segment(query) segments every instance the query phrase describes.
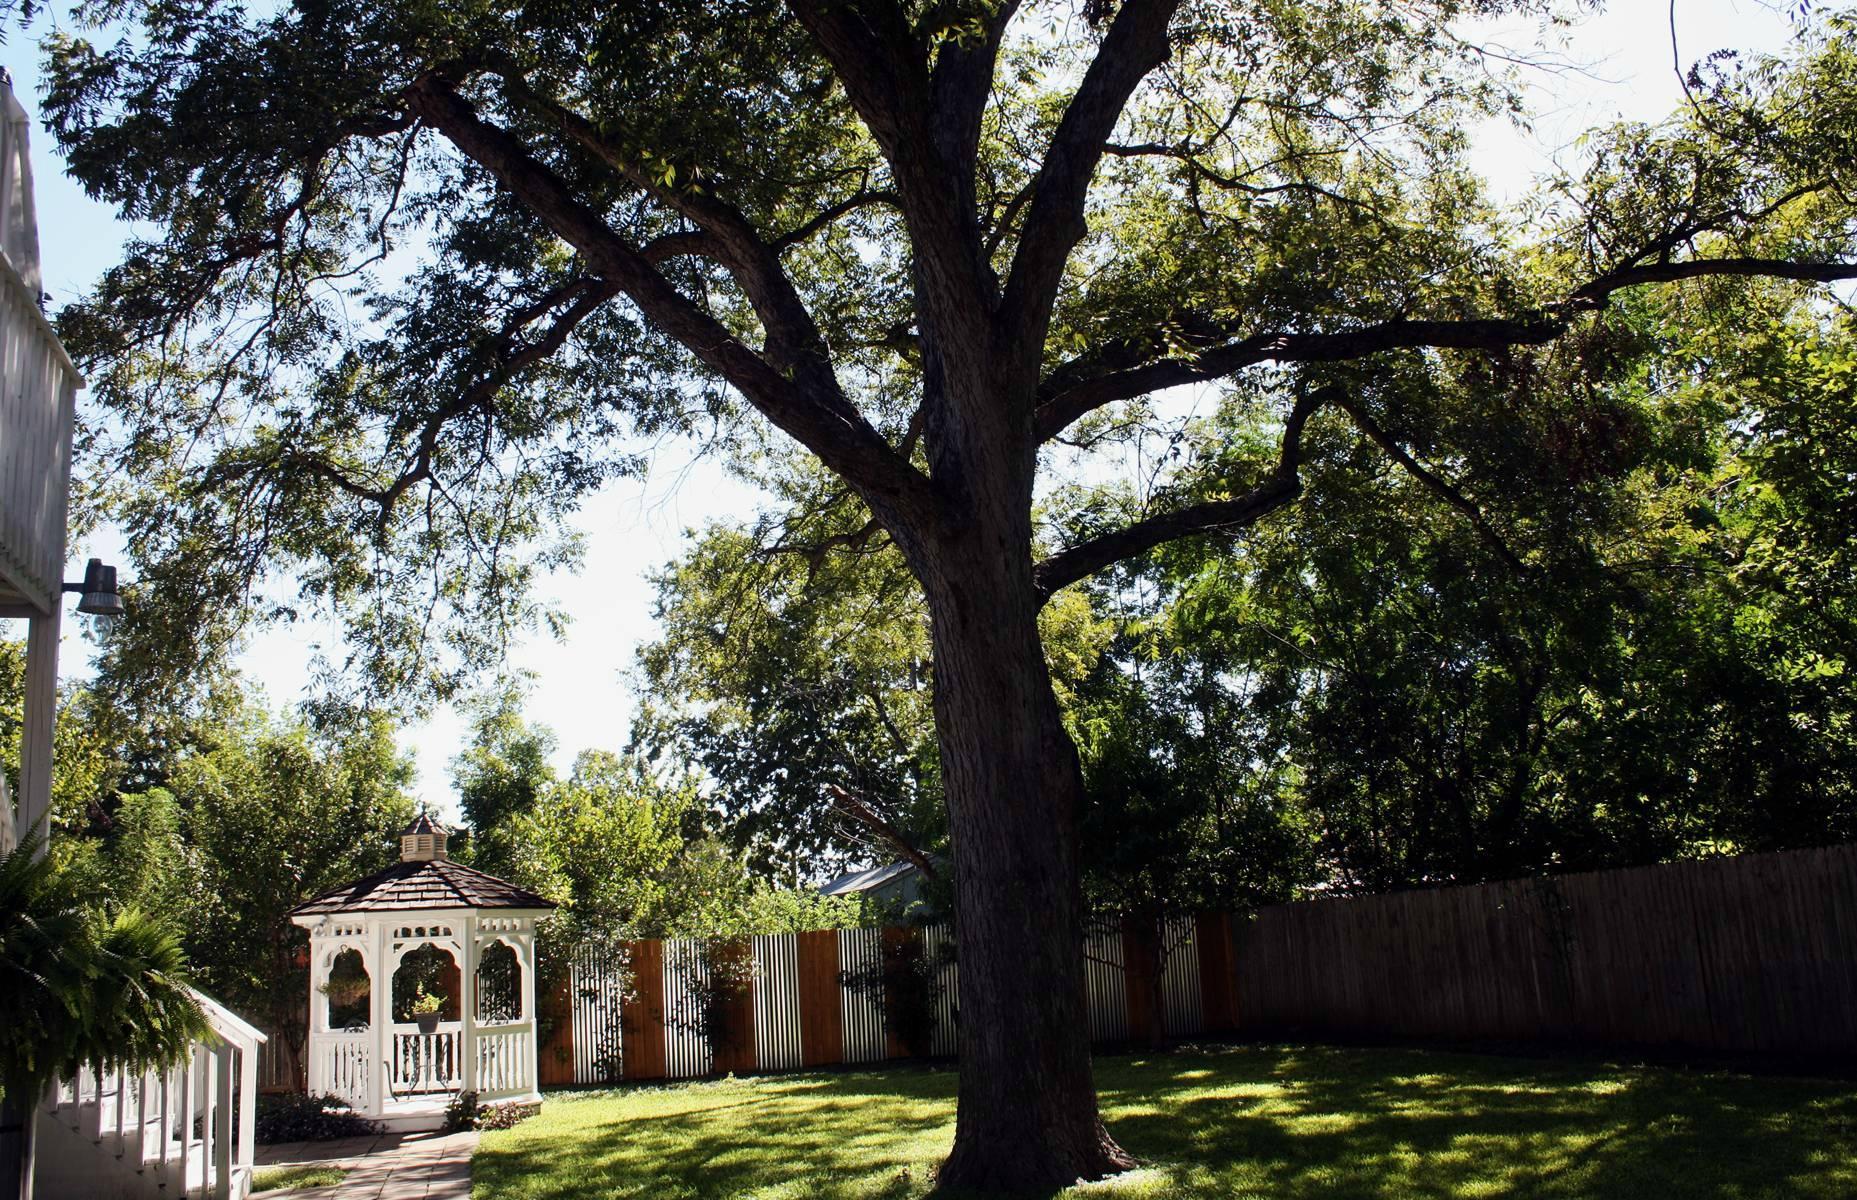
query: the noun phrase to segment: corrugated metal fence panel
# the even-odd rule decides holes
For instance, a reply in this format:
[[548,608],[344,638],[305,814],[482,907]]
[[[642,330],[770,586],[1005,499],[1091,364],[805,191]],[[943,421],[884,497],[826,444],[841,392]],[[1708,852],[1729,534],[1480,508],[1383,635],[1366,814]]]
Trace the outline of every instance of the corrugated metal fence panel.
[[940,1056],[954,1056],[958,1047],[958,963],[952,956],[954,941],[952,927],[944,923],[924,926],[921,930],[924,950],[931,962],[942,962],[939,975],[943,991],[937,1002],[937,1020],[931,1044],[931,1053]]
[[665,1074],[667,1078],[692,1078],[708,1074],[712,1066],[712,1055],[707,1041],[702,1035],[702,992],[708,980],[708,967],[704,960],[701,941],[694,939],[672,939],[664,942],[664,998],[666,1057]]
[[754,971],[754,1034],[758,1067],[762,1070],[781,1070],[797,1068],[802,1064],[797,935],[789,935],[753,937]]
[[848,1062],[880,1061],[886,1057],[886,1043],[882,1019],[882,988],[858,990],[843,983],[842,974],[880,975],[883,959],[882,929],[838,930],[839,964],[841,975],[843,1026],[843,1061]]
[[623,953],[614,948],[587,947],[572,961],[570,994],[573,1041],[574,1082],[581,1084],[614,1082],[621,1077],[624,1050],[622,1012],[626,966]]
[[1165,955],[1160,984],[1164,1030],[1170,1037],[1191,1036],[1204,1032],[1204,1008],[1195,920],[1191,917],[1175,917],[1164,920],[1161,927],[1162,948]]
[[1127,1040],[1128,1034],[1127,980],[1124,965],[1123,940],[1119,929],[1090,934],[1085,940],[1085,965],[1091,1036],[1093,1042],[1114,1042]]

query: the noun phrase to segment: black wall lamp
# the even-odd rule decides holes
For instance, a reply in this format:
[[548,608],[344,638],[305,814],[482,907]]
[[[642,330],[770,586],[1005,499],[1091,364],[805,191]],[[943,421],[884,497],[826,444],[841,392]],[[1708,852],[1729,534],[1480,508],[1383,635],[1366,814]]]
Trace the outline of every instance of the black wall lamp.
[[116,617],[123,615],[125,608],[117,590],[116,567],[105,565],[99,558],[90,558],[81,583],[63,583],[61,591],[81,593],[77,611],[89,615]]

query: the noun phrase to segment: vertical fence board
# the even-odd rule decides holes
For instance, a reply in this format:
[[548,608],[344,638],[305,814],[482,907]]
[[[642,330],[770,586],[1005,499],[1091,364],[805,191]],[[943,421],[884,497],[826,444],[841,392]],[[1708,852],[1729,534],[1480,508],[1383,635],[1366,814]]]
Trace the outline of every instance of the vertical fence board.
[[[1236,1027],[1245,1032],[1564,1041],[1747,1053],[1857,1055],[1857,846],[1840,846],[1350,899],[1321,900],[1259,909],[1236,927],[1231,968],[1221,969],[1211,934],[1200,934],[1202,973],[1234,979]],[[1223,1015],[1207,986],[1205,1022],[1215,1027]]]
[[622,1026],[624,1033],[623,1077],[627,1080],[662,1079],[666,1074],[666,1047],[663,943],[656,940],[641,940],[628,943],[628,957],[632,967],[633,984],[622,1002]]
[[[842,1061],[849,1063],[880,1061],[886,1056],[886,1038],[884,1030],[881,990],[861,990],[844,981],[840,988],[843,1037]],[[877,929],[848,929],[838,931],[838,967],[842,974],[867,976],[881,969],[883,958],[882,931]]]
[[714,1065],[712,1049],[702,1030],[702,995],[710,980],[710,968],[703,955],[703,943],[696,939],[666,939],[663,948],[664,1074],[670,1078],[693,1078],[708,1074]]
[[924,949],[932,961],[942,963],[938,976],[942,991],[937,1003],[937,1021],[933,1036],[932,1054],[953,1057],[958,1051],[958,962],[952,959],[954,943],[952,927],[946,924],[932,924],[921,929]]
[[744,1073],[756,1070],[758,1066],[755,997],[752,979],[755,962],[752,942],[745,938],[712,941],[710,945],[711,961],[730,980],[718,1006],[723,1032],[714,1048],[713,1070],[719,1073]]
[[838,977],[838,936],[836,930],[797,933],[797,971],[803,1065],[809,1067],[829,1065],[843,1061],[843,1035],[841,993]]
[[571,978],[564,976],[555,983],[541,1003],[542,1014],[551,1028],[546,1043],[538,1046],[537,1061],[537,1081],[540,1086],[557,1086],[574,1083],[576,1079],[574,1056],[574,1023],[572,1017]]
[[1130,1035],[1129,1006],[1122,933],[1120,929],[1098,928],[1089,933],[1085,942],[1085,968],[1092,1041],[1097,1043],[1126,1041]]
[[1230,1032],[1237,1024],[1235,997],[1236,977],[1232,953],[1231,916],[1223,913],[1201,913],[1195,919],[1195,935],[1198,946],[1198,984],[1202,998],[1203,1030],[1209,1033]]

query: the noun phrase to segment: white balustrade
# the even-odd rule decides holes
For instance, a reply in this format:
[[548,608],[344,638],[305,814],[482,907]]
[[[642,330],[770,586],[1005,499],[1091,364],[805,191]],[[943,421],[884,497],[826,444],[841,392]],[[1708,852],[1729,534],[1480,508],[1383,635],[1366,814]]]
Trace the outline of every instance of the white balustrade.
[[532,1088],[527,1050],[533,1035],[532,1022],[523,1021],[478,1028],[475,1032],[476,1066],[476,1086],[480,1095],[488,1097],[509,1093],[524,1093]]
[[368,1101],[368,1073],[370,1033],[364,1031],[313,1033],[310,1039],[310,1089],[313,1094],[336,1095],[357,1110],[364,1109]]
[[415,1024],[397,1024],[393,1027],[388,1082],[395,1097],[412,1095],[460,1091],[463,1086],[462,1024],[454,1022],[442,1023],[432,1032],[424,1032]]

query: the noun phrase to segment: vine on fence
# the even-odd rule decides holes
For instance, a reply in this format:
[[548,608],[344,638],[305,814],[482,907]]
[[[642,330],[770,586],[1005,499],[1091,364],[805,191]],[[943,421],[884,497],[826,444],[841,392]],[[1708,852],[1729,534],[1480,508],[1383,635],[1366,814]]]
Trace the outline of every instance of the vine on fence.
[[879,1012],[885,1033],[896,1038],[911,1056],[922,1057],[932,1053],[934,1035],[939,1024],[939,1004],[947,989],[945,971],[956,960],[953,942],[942,942],[934,952],[928,951],[919,937],[911,937],[887,945],[879,961],[840,974],[841,984],[871,1002]]
[[696,1035],[705,1042],[714,1061],[724,1060],[753,1040],[752,1021],[744,1022],[742,999],[750,993],[755,975],[754,959],[742,943],[734,941],[700,941],[674,952],[669,960],[681,985],[665,1013],[666,1024]]

